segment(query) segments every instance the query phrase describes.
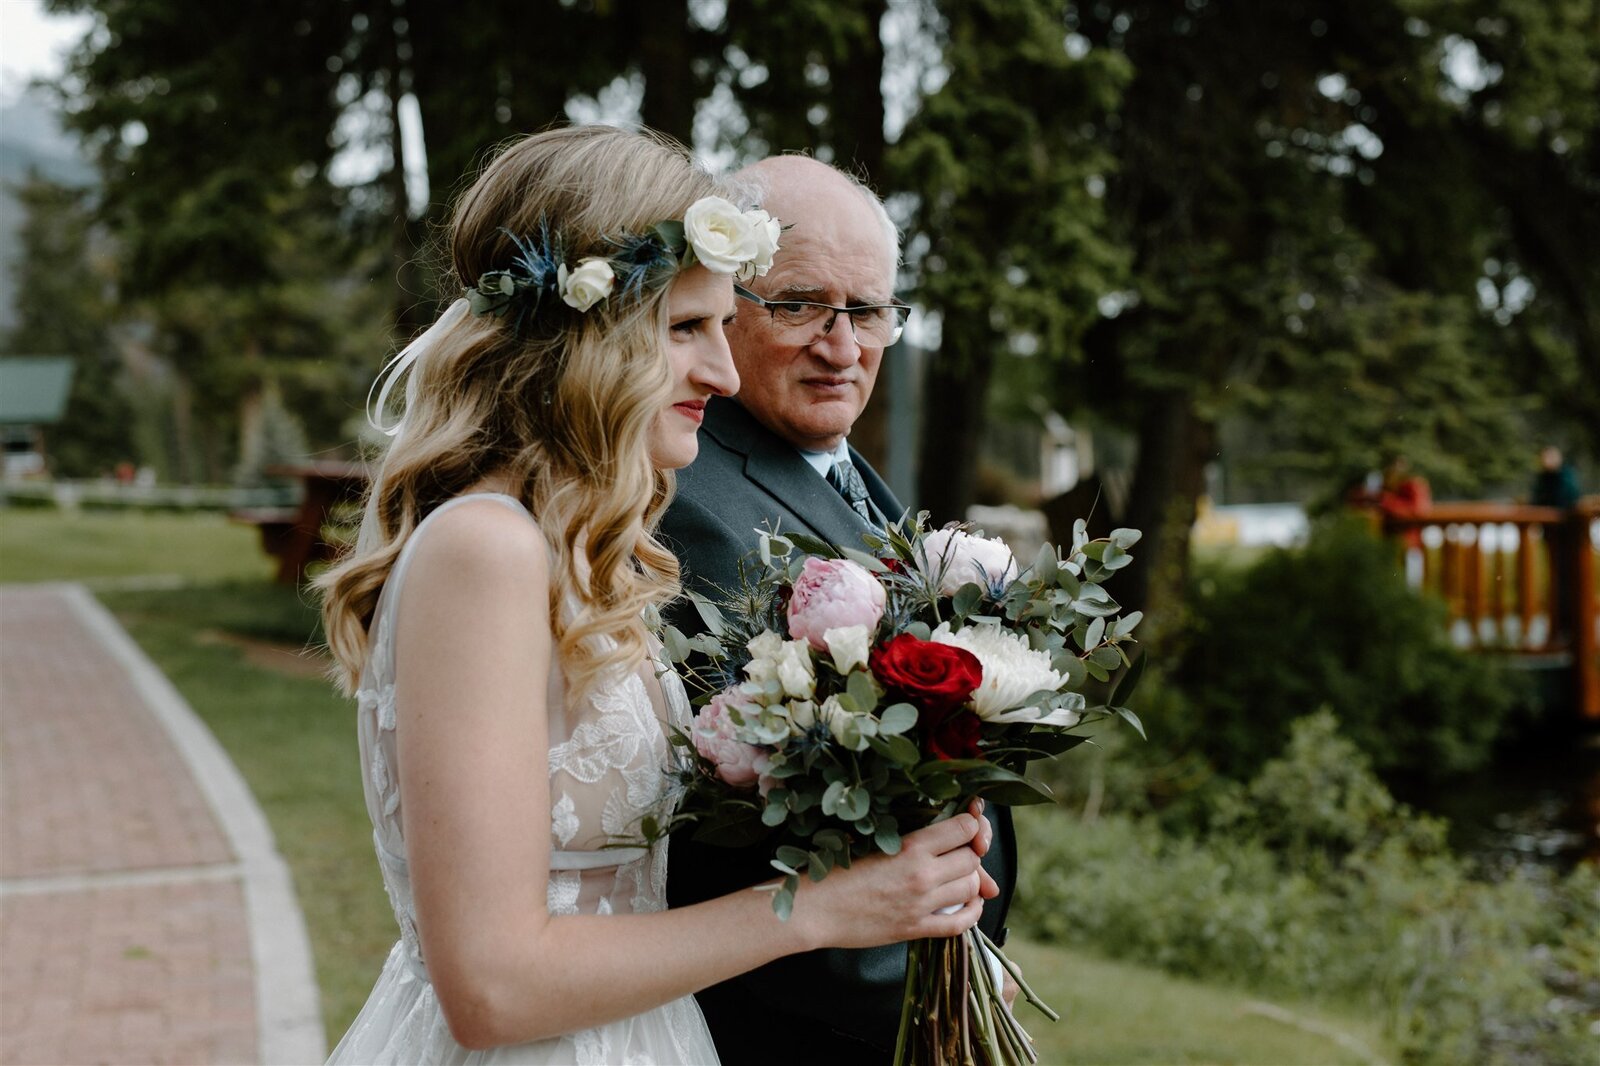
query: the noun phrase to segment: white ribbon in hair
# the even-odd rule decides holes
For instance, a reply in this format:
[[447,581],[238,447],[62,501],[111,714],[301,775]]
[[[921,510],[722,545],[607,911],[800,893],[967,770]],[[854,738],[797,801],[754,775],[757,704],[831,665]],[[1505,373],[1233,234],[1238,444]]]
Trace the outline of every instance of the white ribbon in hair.
[[[383,414],[391,391],[399,379],[418,361],[434,349],[445,335],[466,317],[471,309],[466,298],[459,298],[425,331],[414,339],[385,365],[369,388],[366,405],[367,420],[372,427],[388,436],[394,437],[404,425],[404,414],[391,426],[383,425]],[[412,382],[407,380],[406,407],[410,408],[413,399]],[[374,389],[377,393],[375,404],[373,398]]]

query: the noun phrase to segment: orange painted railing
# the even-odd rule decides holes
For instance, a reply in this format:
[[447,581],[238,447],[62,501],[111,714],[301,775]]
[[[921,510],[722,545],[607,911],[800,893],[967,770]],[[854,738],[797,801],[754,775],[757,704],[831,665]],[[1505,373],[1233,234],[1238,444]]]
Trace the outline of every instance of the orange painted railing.
[[1589,497],[1572,510],[1485,502],[1441,503],[1411,515],[1382,515],[1382,529],[1406,550],[1408,573],[1414,584],[1441,597],[1449,608],[1453,638],[1461,645],[1486,652],[1557,657],[1569,661],[1578,708],[1585,717],[1600,718],[1600,610],[1596,584],[1596,555],[1600,548],[1600,497]]

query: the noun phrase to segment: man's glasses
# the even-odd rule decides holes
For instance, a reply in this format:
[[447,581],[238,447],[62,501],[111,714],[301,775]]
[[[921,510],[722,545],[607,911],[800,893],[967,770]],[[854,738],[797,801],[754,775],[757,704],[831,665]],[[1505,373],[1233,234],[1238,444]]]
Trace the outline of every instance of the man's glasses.
[[815,343],[830,333],[839,315],[847,314],[856,340],[864,346],[886,347],[897,342],[902,334],[910,310],[907,305],[898,303],[842,307],[804,300],[767,300],[736,284],[735,295],[759,305],[770,313],[776,339],[784,343],[803,345]]

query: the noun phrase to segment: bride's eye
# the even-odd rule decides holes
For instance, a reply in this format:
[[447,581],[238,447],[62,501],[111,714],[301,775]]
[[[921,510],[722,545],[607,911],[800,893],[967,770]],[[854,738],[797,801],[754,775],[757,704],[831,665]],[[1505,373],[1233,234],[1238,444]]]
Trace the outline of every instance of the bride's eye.
[[697,317],[673,323],[670,328],[672,332],[686,336],[691,335],[698,330],[705,319]]

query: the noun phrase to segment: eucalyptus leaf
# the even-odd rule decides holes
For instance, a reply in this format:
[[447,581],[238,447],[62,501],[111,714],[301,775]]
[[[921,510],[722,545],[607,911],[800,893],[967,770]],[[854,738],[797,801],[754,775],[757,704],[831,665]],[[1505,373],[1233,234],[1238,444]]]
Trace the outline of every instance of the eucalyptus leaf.
[[891,736],[903,733],[915,726],[919,717],[918,710],[911,704],[902,702],[893,704],[884,710],[879,717],[878,728],[880,736]]
[[856,713],[867,714],[876,710],[879,697],[879,692],[876,682],[868,670],[854,670],[848,677],[846,691],[855,703]]
[[788,921],[792,914],[794,903],[795,890],[798,885],[798,877],[794,877],[792,886],[787,879],[784,886],[776,891],[773,898],[773,909],[781,921]]
[[1143,618],[1143,612],[1135,611],[1118,619],[1111,627],[1111,635],[1116,639],[1127,635],[1132,632]]
[[982,600],[984,595],[984,589],[975,583],[969,582],[960,587],[953,598],[952,609],[957,616],[964,619],[974,611]]
[[689,641],[680,630],[673,626],[669,625],[664,627],[662,634],[662,642],[663,648],[669,660],[674,663],[679,663],[688,657],[690,650]]
[[896,855],[901,851],[902,839],[896,826],[892,819],[884,819],[877,823],[874,834],[874,842],[879,850],[889,855]]
[[1119,706],[1126,704],[1143,675],[1148,656],[1142,654],[1138,659],[1134,660],[1118,681],[1110,697],[1110,703]]
[[1142,538],[1142,532],[1136,529],[1128,528],[1113,529],[1109,537],[1110,541],[1123,549],[1130,548]]
[[836,780],[828,786],[821,799],[821,808],[823,813],[831,816],[839,813],[841,801],[848,787],[842,780]]
[[689,597],[708,632],[717,637],[722,637],[726,630],[726,625],[720,609],[711,601],[699,593],[690,592]]
[[1141,721],[1135,713],[1131,709],[1124,707],[1117,707],[1115,712],[1126,721],[1138,732],[1142,739],[1148,739]]
[[840,551],[844,557],[858,564],[873,573],[888,573],[889,569],[881,560],[866,552],[846,547],[840,547]]

